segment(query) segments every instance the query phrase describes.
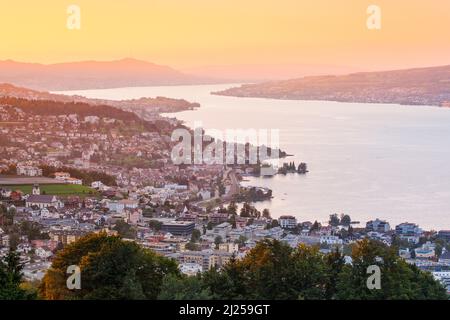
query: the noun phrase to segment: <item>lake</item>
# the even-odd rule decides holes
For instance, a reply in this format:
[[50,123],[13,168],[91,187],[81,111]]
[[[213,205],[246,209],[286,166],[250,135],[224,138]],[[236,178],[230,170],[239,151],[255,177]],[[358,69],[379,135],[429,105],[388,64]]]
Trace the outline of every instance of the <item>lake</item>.
[[144,87],[60,92],[67,94],[79,94],[90,98],[121,99],[162,96],[184,99],[202,104],[198,110],[169,114],[183,120],[190,126],[200,121],[205,129],[280,129],[280,148],[293,155],[284,161],[306,162],[310,171],[307,175],[289,174],[285,176],[279,175],[269,178],[249,178],[243,185],[265,186],[273,190],[274,199],[256,204],[259,209],[268,208],[274,217],[287,214],[296,216],[299,221],[326,221],[331,213],[345,213],[362,223],[377,218],[388,220],[392,227],[401,222],[414,222],[426,229],[450,229],[450,109],[422,106],[404,106],[384,104],[344,103],[321,101],[297,101],[251,98],[240,98],[210,95],[210,92],[227,88],[233,85],[197,85],[193,86]]

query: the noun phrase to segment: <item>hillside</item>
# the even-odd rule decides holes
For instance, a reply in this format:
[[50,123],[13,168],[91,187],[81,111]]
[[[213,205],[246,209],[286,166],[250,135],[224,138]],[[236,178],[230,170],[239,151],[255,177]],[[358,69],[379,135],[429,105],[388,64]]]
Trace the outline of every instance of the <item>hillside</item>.
[[143,111],[150,113],[173,112],[195,109],[201,106],[197,103],[192,103],[182,99],[176,99],[161,97],[151,98],[147,97],[138,99],[124,100],[93,99],[75,95],[73,96],[58,94],[53,94],[45,91],[41,91],[20,87],[6,83],[0,83],[0,98],[9,97],[30,100],[46,100],[67,103],[84,103],[92,105],[107,105],[127,111],[134,112],[141,116]]
[[4,82],[39,90],[69,90],[92,89],[124,87],[164,85],[195,84],[208,82],[207,79],[197,77],[185,74],[166,66],[159,65],[144,61],[127,58],[114,61],[88,61],[52,64],[23,63],[10,60],[0,61],[0,82]]
[[288,80],[267,82],[259,84],[251,84],[225,90],[213,94],[241,97],[256,97],[298,100],[321,100],[347,102],[378,103],[390,103],[412,105],[450,106],[450,65],[437,67],[421,68],[402,70],[378,72],[362,72],[339,76],[314,76]]

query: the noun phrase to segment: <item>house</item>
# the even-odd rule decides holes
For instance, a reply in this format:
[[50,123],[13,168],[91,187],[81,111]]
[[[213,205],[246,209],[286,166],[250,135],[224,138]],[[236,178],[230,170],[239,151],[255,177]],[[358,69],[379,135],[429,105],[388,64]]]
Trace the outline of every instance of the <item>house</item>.
[[404,259],[410,259],[411,257],[411,252],[409,248],[400,248],[399,251],[399,256]]
[[29,208],[35,206],[41,209],[51,207],[60,208],[63,206],[56,196],[52,195],[30,195],[26,200],[26,207]]
[[53,254],[48,248],[44,247],[39,247],[35,249],[35,254],[42,259],[46,259],[50,258]]
[[59,219],[60,216],[58,211],[55,207],[51,206],[47,207],[45,207],[40,210],[40,217],[43,219]]
[[5,198],[9,198],[11,196],[11,192],[13,192],[9,189],[5,188],[0,188],[0,195]]
[[291,229],[295,228],[297,225],[297,221],[295,217],[293,216],[288,215],[284,215],[279,217],[278,222],[280,226],[280,227],[284,228]]
[[82,180],[80,179],[74,178],[70,176],[70,173],[64,172],[55,172],[55,179],[59,181],[62,181],[66,183],[71,184],[82,185]]
[[202,266],[202,270],[206,271],[214,267],[220,268],[230,261],[233,254],[228,252],[208,250],[204,250],[202,251],[186,251],[181,253],[178,257],[178,261],[180,264],[189,263],[194,263]]
[[233,242],[228,242],[230,243],[220,243],[219,246],[219,251],[229,252],[230,253],[234,253],[238,252],[239,248],[238,244]]
[[130,224],[135,225],[142,220],[142,210],[138,209],[136,211],[136,209],[134,210],[127,210],[126,213],[126,222]]
[[213,213],[209,215],[209,219],[211,223],[216,224],[222,223],[228,221],[228,218],[229,214],[227,213]]
[[400,224],[396,226],[395,231],[396,235],[397,235],[402,239],[412,243],[418,243],[422,234],[422,228],[421,230],[417,224],[405,222]]
[[210,231],[206,234],[209,234],[213,236],[214,238],[218,236],[219,236],[223,239],[225,239],[228,235],[231,230],[232,230],[232,225],[229,223],[227,221],[216,226]]
[[442,284],[446,289],[448,294],[450,294],[450,271],[437,271],[439,272],[434,272],[432,273],[434,278],[442,283]]
[[344,241],[337,236],[331,235],[322,235],[320,238],[320,243],[323,244],[325,243],[329,245],[341,245],[343,242]]
[[179,269],[181,273],[191,276],[198,274],[196,273],[201,273],[203,270],[202,265],[201,265],[197,263],[180,263],[179,265]]
[[75,178],[71,177],[68,178],[63,181],[69,184],[80,185],[82,185],[82,180],[80,179]]
[[438,233],[437,237],[440,239],[442,239],[448,242],[450,242],[450,230],[440,230]]
[[385,233],[389,231],[390,230],[390,226],[388,222],[384,220],[381,220],[377,218],[376,220],[372,220],[367,222],[366,225],[366,231],[368,232],[372,231],[376,232]]
[[208,190],[200,190],[197,194],[197,196],[201,198],[203,200],[207,200],[211,198],[211,192]]
[[450,251],[447,251],[443,252],[439,258],[439,262],[445,264],[449,264],[450,266]]
[[124,200],[116,201],[108,201],[107,206],[110,211],[114,211],[120,213],[121,213],[126,209],[134,209],[138,208],[139,202],[136,200],[126,199],[122,199]]
[[435,257],[435,245],[430,242],[427,242],[420,247],[415,249],[415,254],[417,259],[430,259]]
[[91,187],[93,188],[101,191],[105,191],[109,189],[109,187],[105,185],[100,181],[95,181],[91,183]]
[[64,172],[55,172],[54,175],[56,180],[63,181],[67,179],[68,178],[70,178],[70,173]]

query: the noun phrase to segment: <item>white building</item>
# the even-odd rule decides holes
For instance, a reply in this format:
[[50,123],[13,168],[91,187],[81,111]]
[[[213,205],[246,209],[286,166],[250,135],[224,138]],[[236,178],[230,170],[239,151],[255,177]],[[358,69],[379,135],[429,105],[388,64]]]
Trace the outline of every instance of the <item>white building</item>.
[[121,213],[125,210],[123,209],[134,209],[138,208],[139,202],[135,200],[127,199],[122,199],[124,200],[116,201],[112,201],[108,202],[107,206],[110,211],[114,211],[120,213]]
[[42,176],[42,169],[32,166],[22,166],[18,165],[16,171],[17,169],[17,175],[22,175],[35,177],[36,176]]
[[181,273],[192,276],[195,275],[200,272],[200,273],[203,272],[203,266],[197,263],[180,263],[179,265],[179,269],[181,272]]
[[338,237],[339,236],[329,235],[322,235],[320,238],[320,242],[321,244],[325,243],[329,245],[341,245],[343,244],[343,240]]
[[280,216],[278,220],[280,227],[285,228],[291,229],[296,227],[297,225],[297,221],[295,217],[294,216],[284,215],[282,216]]
[[43,208],[47,208],[52,206],[56,208],[61,208],[63,205],[58,199],[56,196],[52,195],[30,195],[26,200],[26,207],[31,207],[36,206],[41,209]]

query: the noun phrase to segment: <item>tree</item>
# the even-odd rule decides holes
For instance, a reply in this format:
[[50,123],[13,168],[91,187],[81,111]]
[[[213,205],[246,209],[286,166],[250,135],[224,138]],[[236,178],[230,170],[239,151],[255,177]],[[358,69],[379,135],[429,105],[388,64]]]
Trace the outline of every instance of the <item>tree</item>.
[[[108,236],[104,233],[88,235],[67,246],[56,254],[51,267],[44,276],[40,289],[40,295],[45,299],[156,299],[160,291],[164,277],[171,274],[178,275],[179,273],[176,262],[167,258],[158,255],[152,251],[143,248],[134,242],[124,241],[115,236]],[[66,272],[69,265],[76,265],[80,267],[81,273],[81,290],[67,290],[66,281],[67,277]]]
[[[433,279],[432,275],[419,269],[415,266],[407,263],[397,255],[395,248],[386,246],[380,242],[365,239],[355,244],[352,251],[352,265],[347,265],[343,266],[337,280],[335,297],[339,299],[376,300],[381,299],[385,300],[402,299],[400,300],[421,299],[448,299],[446,291],[441,284]],[[369,289],[366,282],[368,277],[367,268],[374,265],[380,267],[381,283],[381,289]]]
[[191,251],[197,251],[199,250],[199,246],[195,243],[191,241],[189,242],[185,245],[185,249]]
[[231,215],[228,221],[231,225],[233,229],[236,229],[236,215]]
[[12,208],[8,209],[7,207],[2,204],[0,206],[0,226],[9,226],[13,225],[13,221],[16,210]]
[[[259,242],[243,259],[237,260],[233,257],[230,262],[219,270],[214,268],[195,278],[199,281],[198,288],[209,291],[214,299],[267,299],[284,300],[307,299],[447,299],[446,291],[439,282],[435,281],[429,273],[424,272],[400,259],[396,254],[396,250],[373,240],[363,240],[353,245],[352,252],[353,264],[345,264],[344,256],[339,250],[335,250],[328,254],[322,254],[317,246],[311,246],[301,245],[296,248],[292,248],[288,245],[280,241],[267,239]],[[375,289],[371,290],[367,288],[367,266],[378,265],[382,273],[382,281],[380,290]]]
[[231,214],[236,215],[237,213],[237,208],[238,208],[235,202],[233,201],[228,205],[227,210],[228,214]]
[[163,281],[160,294],[158,295],[158,299],[163,300],[207,300],[212,299],[212,295],[209,288],[205,284],[202,279],[202,275],[192,276],[181,276],[169,275]]
[[120,236],[124,238],[133,239],[136,237],[137,231],[130,225],[124,221],[122,220],[118,220],[115,225],[113,229],[117,231]]
[[332,226],[338,226],[340,222],[339,218],[337,214],[332,214],[331,216],[330,214],[329,224]]
[[239,249],[240,248],[245,247],[246,243],[247,239],[248,240],[245,236],[241,235],[236,241],[235,239],[235,243],[238,244]]
[[191,242],[198,242],[201,236],[201,232],[197,229],[194,229],[191,236]]
[[275,219],[273,220],[269,223],[266,225],[266,229],[269,229],[274,228],[279,226],[279,224],[278,220]]
[[251,216],[250,211],[250,206],[246,201],[243,205],[243,206],[240,211],[240,215],[241,217],[245,217],[247,218]]
[[262,213],[262,216],[267,219],[270,219],[271,217],[269,209],[265,208]]
[[163,224],[162,223],[162,222],[155,220],[150,220],[149,223],[149,227],[155,230],[156,231],[162,230],[161,229]]
[[341,216],[340,223],[341,225],[346,226],[350,226],[351,222],[351,219],[349,215],[346,215],[342,214]]
[[23,266],[20,262],[19,256],[14,250],[10,250],[4,259],[0,261],[0,300],[15,300],[32,299],[33,297],[20,287],[22,280],[22,272]]
[[219,243],[220,245],[223,241],[223,240],[221,236],[216,236],[214,241],[216,249],[220,248],[219,247]]

